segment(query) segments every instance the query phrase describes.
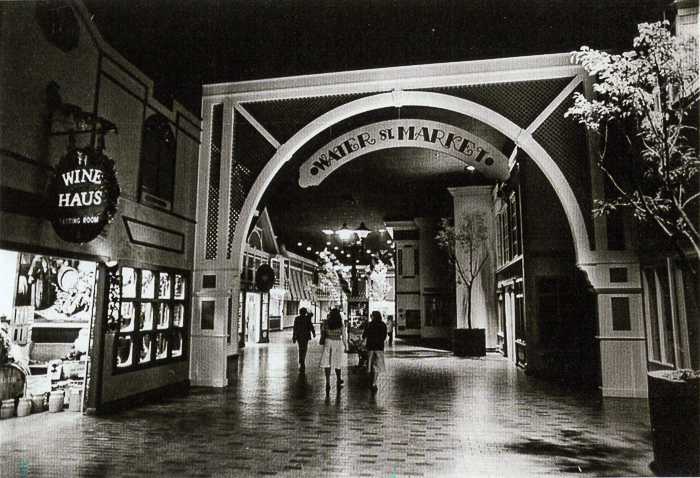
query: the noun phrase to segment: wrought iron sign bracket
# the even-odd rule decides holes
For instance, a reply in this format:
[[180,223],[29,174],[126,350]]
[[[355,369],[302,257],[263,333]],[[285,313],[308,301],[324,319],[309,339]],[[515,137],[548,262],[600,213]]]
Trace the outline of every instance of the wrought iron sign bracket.
[[110,132],[118,133],[118,128],[113,122],[89,112],[84,111],[78,106],[63,102],[59,93],[60,87],[57,83],[52,81],[46,87],[46,100],[50,116],[50,127],[49,136],[68,136],[69,140],[68,149],[75,147],[76,135],[91,134],[97,134],[95,150],[101,151],[105,149],[104,140],[105,135]]

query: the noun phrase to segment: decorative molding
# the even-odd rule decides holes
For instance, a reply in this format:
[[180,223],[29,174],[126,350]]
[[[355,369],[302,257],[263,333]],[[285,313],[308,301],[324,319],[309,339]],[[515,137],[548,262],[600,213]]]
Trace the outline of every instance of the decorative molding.
[[127,235],[131,243],[144,246],[182,254],[185,249],[185,236],[183,233],[160,226],[147,223],[130,217],[122,216]]
[[280,148],[280,143],[244,108],[237,102],[233,100],[233,108],[237,111],[259,132],[276,150]]

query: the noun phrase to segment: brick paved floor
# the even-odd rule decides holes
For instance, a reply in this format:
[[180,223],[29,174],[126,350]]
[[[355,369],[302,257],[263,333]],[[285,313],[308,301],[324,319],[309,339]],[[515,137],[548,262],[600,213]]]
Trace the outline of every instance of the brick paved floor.
[[525,375],[499,356],[490,355],[482,359],[455,358],[448,352],[411,346],[399,341],[386,353],[387,372],[381,376],[376,396],[367,389],[366,375],[344,370],[345,387],[326,395],[322,371],[317,367],[321,347],[315,342],[310,343],[306,376],[298,376],[296,349],[290,342],[290,332],[272,333],[272,344],[247,347],[241,352],[236,379],[224,390],[196,388],[189,395],[139,407],[103,417],[83,416],[77,413],[40,414],[0,421],[0,477],[230,477],[265,476],[292,477],[449,477],[488,476],[652,476],[648,466],[652,458],[646,400],[596,398],[593,394],[568,391]]

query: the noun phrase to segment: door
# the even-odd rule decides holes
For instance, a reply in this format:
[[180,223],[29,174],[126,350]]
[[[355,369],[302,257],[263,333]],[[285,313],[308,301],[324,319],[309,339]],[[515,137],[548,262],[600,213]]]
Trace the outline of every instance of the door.
[[260,333],[259,327],[260,323],[260,313],[261,305],[259,293],[249,293],[246,294],[246,305],[245,309],[246,321],[246,343],[256,343],[259,341]]

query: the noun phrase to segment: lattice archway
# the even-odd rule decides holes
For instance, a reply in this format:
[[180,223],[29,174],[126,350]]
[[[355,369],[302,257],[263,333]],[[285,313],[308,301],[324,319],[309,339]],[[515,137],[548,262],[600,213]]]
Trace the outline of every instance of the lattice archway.
[[576,259],[578,264],[587,264],[590,260],[591,252],[588,240],[588,234],[584,217],[571,187],[560,169],[550,155],[533,137],[530,131],[522,128],[495,111],[468,100],[438,93],[413,91],[393,91],[359,99],[338,107],[312,121],[279,147],[274,155],[267,163],[257,178],[241,209],[232,245],[233,253],[232,258],[234,270],[239,269],[242,259],[246,235],[254,216],[256,207],[272,180],[286,162],[305,144],[328,127],[352,117],[372,110],[390,107],[413,106],[431,107],[461,114],[478,120],[494,128],[509,138],[538,165],[552,185],[562,204],[574,239]]

